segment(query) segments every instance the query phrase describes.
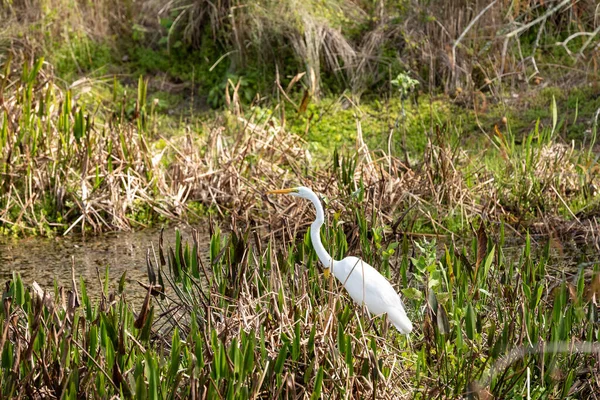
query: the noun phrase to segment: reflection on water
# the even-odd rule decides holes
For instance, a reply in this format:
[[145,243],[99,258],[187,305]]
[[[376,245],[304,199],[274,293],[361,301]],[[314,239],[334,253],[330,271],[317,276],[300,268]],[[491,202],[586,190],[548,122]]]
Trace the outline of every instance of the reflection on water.
[[[55,281],[66,288],[71,288],[71,265],[75,270],[75,276],[78,286],[80,277],[84,279],[90,297],[97,298],[101,295],[97,269],[100,271],[100,277],[104,280],[106,266],[109,266],[109,291],[116,291],[121,275],[126,272],[125,292],[128,299],[136,300],[143,299],[145,291],[136,281],[148,283],[146,272],[146,251],[153,246],[158,255],[159,229],[147,229],[137,232],[119,232],[86,238],[69,236],[49,239],[36,237],[16,240],[4,238],[0,239],[0,284],[12,278],[13,271],[20,273],[25,284],[29,286],[35,281],[44,289],[52,292]],[[175,241],[175,226],[164,230],[165,246]],[[191,227],[180,227],[183,240],[191,241]]]

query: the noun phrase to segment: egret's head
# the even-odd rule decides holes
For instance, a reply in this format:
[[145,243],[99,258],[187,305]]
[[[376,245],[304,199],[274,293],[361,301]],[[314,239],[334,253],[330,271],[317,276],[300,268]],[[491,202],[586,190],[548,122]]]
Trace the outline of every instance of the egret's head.
[[307,198],[308,198],[309,195],[313,193],[312,190],[306,187],[302,186],[298,187],[297,187],[285,189],[273,190],[266,193],[269,194],[288,194],[296,197]]

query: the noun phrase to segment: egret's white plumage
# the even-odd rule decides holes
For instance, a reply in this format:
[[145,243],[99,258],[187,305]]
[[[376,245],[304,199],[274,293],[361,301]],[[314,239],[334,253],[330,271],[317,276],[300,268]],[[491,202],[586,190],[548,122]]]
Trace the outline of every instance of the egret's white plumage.
[[375,316],[386,313],[394,326],[403,334],[409,334],[412,330],[412,324],[406,314],[403,304],[399,295],[394,289],[387,279],[371,266],[357,257],[347,257],[339,261],[333,259],[325,249],[322,244],[320,236],[320,229],[324,222],[324,210],[316,194],[310,189],[306,187],[299,187],[289,189],[275,190],[268,193],[288,194],[310,200],[316,208],[316,219],[311,225],[311,240],[317,254],[326,271],[330,270],[334,275],[344,286],[353,300],[360,305],[365,305],[370,314]]

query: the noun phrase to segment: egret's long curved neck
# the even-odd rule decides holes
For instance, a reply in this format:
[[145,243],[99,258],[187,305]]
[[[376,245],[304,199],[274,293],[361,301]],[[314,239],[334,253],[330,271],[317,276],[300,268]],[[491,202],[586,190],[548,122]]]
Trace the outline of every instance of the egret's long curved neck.
[[325,249],[321,241],[320,233],[320,229],[324,222],[324,211],[320,201],[316,194],[310,193],[306,198],[312,202],[315,207],[316,211],[316,217],[315,221],[311,225],[311,240],[316,252],[318,257],[325,268],[329,268],[332,266],[333,260],[329,253]]

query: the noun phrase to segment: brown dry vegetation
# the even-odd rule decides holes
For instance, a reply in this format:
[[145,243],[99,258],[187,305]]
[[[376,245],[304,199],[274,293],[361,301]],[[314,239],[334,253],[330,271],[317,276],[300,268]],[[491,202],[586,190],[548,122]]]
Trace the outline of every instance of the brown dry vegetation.
[[[25,70],[6,62],[2,83],[4,88],[2,134],[3,186],[1,218],[5,226],[48,234],[52,228],[67,232],[76,227],[84,232],[87,226],[97,232],[108,229],[125,229],[151,222],[153,213],[169,220],[185,216],[189,201],[212,207],[222,216],[229,215],[258,220],[269,219],[261,196],[267,189],[302,183],[329,197],[335,209],[342,209],[346,196],[364,186],[366,197],[381,214],[379,224],[398,227],[398,218],[404,215],[400,210],[411,210],[412,218],[425,218],[433,231],[440,234],[452,233],[440,222],[455,217],[464,223],[479,215],[497,221],[503,221],[521,230],[545,215],[556,215],[562,210],[574,216],[568,205],[571,199],[589,196],[589,186],[595,180],[594,163],[585,153],[555,142],[549,135],[549,126],[529,136],[530,146],[523,150],[516,147],[509,131],[496,130],[495,137],[490,137],[491,153],[497,152],[499,165],[483,168],[475,167],[477,161],[450,139],[443,126],[437,126],[435,136],[430,138],[422,160],[410,166],[381,150],[374,152],[364,142],[358,116],[355,155],[335,158],[327,163],[327,168],[315,169],[304,139],[288,130],[274,114],[258,107],[245,111],[233,84],[226,100],[231,110],[222,118],[195,127],[202,135],[186,128],[185,134],[167,137],[156,131],[156,114],[146,100],[146,82],[140,79],[136,97],[112,94],[122,105],[112,111],[100,102],[93,111],[90,107],[91,83],[82,80],[67,90],[61,89],[43,64],[24,64]],[[124,107],[127,102],[132,103],[131,114]],[[529,191],[527,202],[521,197]],[[411,230],[411,222],[405,228]]]

